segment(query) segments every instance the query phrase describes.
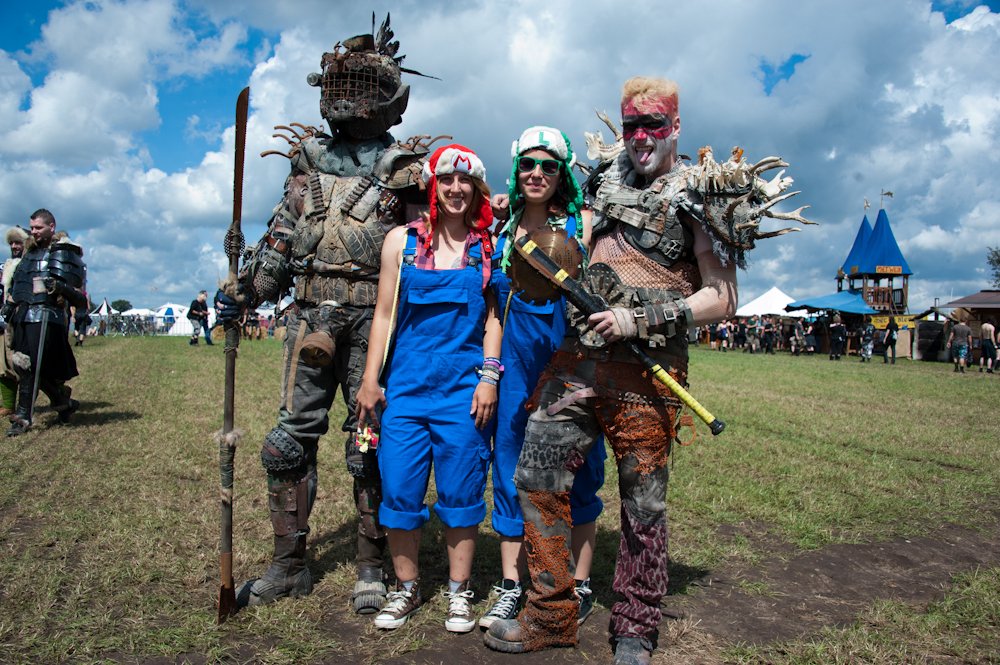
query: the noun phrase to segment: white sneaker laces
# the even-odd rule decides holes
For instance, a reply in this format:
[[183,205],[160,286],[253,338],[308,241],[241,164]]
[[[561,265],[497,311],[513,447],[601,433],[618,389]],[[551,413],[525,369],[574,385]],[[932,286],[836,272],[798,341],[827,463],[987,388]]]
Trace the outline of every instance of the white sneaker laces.
[[471,610],[470,599],[474,598],[474,593],[471,589],[461,592],[455,593],[447,592],[443,592],[442,596],[449,599],[449,615],[458,615],[465,616],[471,614]]
[[408,591],[392,591],[387,594],[387,602],[382,610],[382,614],[404,611],[408,603],[412,593]]
[[505,618],[509,617],[512,613],[521,595],[521,587],[516,587],[513,589],[505,589],[500,586],[494,586],[493,590],[498,596],[495,604],[488,614],[494,616]]

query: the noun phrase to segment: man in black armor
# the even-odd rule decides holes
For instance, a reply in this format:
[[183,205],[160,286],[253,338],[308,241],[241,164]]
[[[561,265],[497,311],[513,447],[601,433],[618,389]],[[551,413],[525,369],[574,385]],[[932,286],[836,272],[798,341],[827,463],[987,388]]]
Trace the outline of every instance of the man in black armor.
[[401,145],[386,130],[399,122],[408,100],[409,86],[401,84],[398,48],[386,21],[376,36],[362,35],[347,40],[322,57],[320,73],[309,74],[308,83],[321,89],[321,111],[334,135],[297,124],[288,155],[292,165],[282,201],[276,207],[267,232],[250,255],[236,285],[226,284],[216,297],[216,307],[222,322],[266,301],[277,302],[294,281],[295,305],[289,312],[284,349],[282,395],[277,426],[265,437],[261,458],[268,475],[268,493],[274,531],[274,554],[271,566],[260,579],[247,581],[236,592],[240,607],[311,593],[312,583],[305,559],[306,537],[317,485],[316,457],[319,438],[328,431],[328,413],[339,386],[349,414],[344,423],[347,467],[354,479],[354,498],[360,518],[357,557],[358,575],[353,598],[357,613],[377,613],[387,593],[381,573],[387,534],[377,519],[382,490],[376,455],[364,436],[359,440],[354,405],[365,367],[367,346],[377,294],[382,245],[388,229],[417,217],[426,200],[418,185],[429,148],[417,138]]
[[78,374],[75,358],[68,342],[68,323],[67,306],[86,307],[86,299],[81,290],[86,279],[86,267],[82,259],[83,249],[70,241],[64,233],[56,233],[54,216],[47,210],[41,209],[30,215],[30,236],[26,242],[23,256],[14,273],[11,288],[11,301],[4,305],[5,317],[13,328],[13,362],[18,374],[18,390],[17,407],[6,435],[14,436],[24,433],[31,426],[36,389],[47,396],[61,423],[66,423],[79,406],[79,402],[69,397],[71,390],[62,384]]

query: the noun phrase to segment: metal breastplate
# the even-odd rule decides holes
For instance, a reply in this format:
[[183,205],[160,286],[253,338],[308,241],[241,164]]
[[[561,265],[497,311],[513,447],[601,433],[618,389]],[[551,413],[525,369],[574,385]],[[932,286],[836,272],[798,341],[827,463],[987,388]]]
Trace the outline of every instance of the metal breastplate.
[[638,189],[624,184],[617,172],[605,179],[598,190],[594,210],[594,230],[612,230],[616,222],[620,222],[623,235],[628,243],[656,262],[668,267],[691,254],[694,242],[693,232],[678,219],[678,206],[686,187],[685,169],[680,168],[658,178],[647,189]]
[[36,278],[42,280],[48,277],[48,248],[34,250],[25,254],[15,271],[11,291],[11,296],[16,303],[26,303],[30,305],[38,305],[45,304],[48,294],[44,292],[36,293],[34,287]]
[[67,266],[64,257],[58,257],[54,260],[50,260],[50,247],[28,251],[18,265],[13,277],[11,296],[15,303],[27,305],[23,321],[29,323],[41,322],[44,311],[50,312],[49,323],[65,325],[65,317],[64,308],[59,305],[56,297],[44,291],[37,293],[35,287],[36,280],[43,280],[50,277],[61,279],[60,275]]

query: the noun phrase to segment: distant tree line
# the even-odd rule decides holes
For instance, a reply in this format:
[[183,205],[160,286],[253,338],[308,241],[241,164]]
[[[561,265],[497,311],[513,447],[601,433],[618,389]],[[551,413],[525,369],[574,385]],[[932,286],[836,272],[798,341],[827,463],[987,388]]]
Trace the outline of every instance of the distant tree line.
[[988,247],[988,251],[987,260],[992,272],[991,285],[1000,289],[1000,247]]

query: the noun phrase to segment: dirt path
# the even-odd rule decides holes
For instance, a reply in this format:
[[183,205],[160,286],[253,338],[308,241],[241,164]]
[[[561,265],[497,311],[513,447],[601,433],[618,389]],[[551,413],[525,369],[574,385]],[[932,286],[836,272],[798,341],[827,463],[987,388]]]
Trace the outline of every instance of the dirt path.
[[[759,527],[724,527],[723,534],[742,535],[759,543],[766,542],[775,554],[753,569],[721,568],[691,584],[691,593],[664,598],[659,648],[654,663],[718,664],[722,646],[741,643],[765,644],[812,634],[824,626],[851,624],[867,604],[876,599],[892,599],[921,604],[942,596],[955,573],[1000,563],[1000,527],[995,526],[979,531],[946,525],[933,536],[858,545],[833,545],[787,558],[778,555],[791,549]],[[517,656],[494,653],[483,647],[479,630],[466,635],[426,635],[431,644],[417,652],[379,661],[392,664],[515,663],[526,665],[549,663],[611,662],[607,629],[609,612],[599,609],[582,628],[580,650],[559,649]],[[329,629],[363,638],[364,628],[347,614],[332,618]],[[342,656],[327,662],[346,662]]]

